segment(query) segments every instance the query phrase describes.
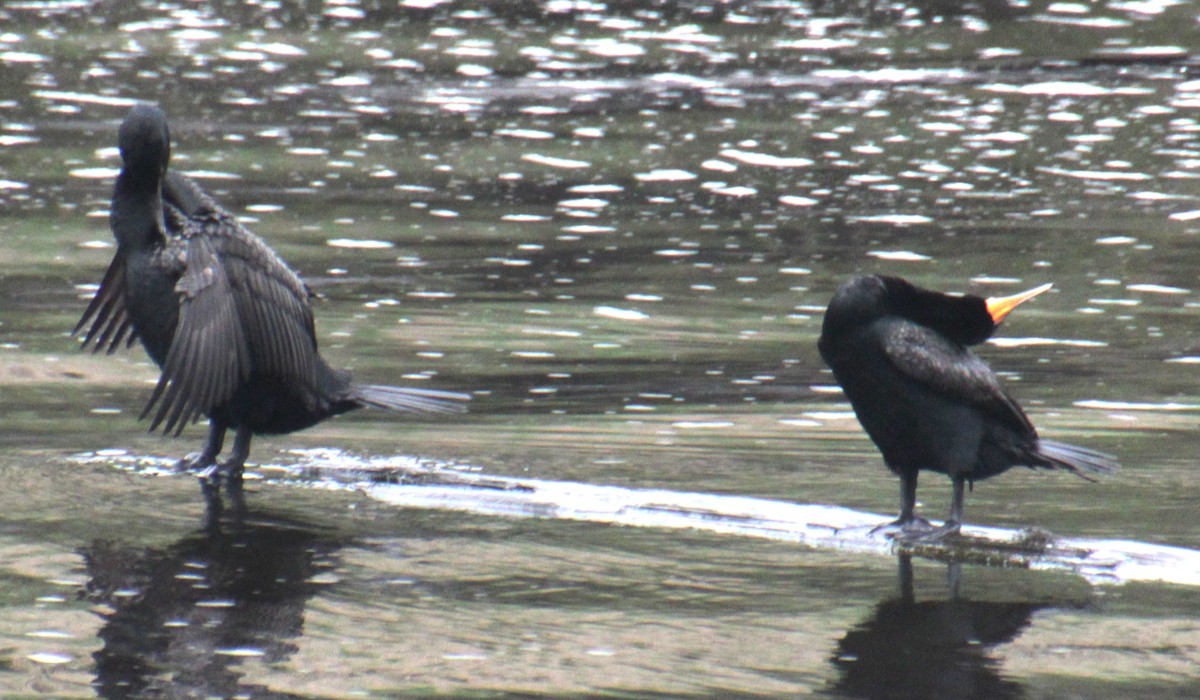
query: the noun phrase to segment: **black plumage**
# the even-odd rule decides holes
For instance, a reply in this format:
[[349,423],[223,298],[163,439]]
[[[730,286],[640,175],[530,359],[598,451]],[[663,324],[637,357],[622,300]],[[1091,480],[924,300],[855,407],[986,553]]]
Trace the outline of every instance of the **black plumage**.
[[458,412],[467,395],[443,391],[354,384],[348,372],[333,369],[319,356],[308,287],[271,249],[185,176],[169,171],[170,139],[166,116],[156,106],[135,105],[119,128],[119,144],[123,165],[115,183],[109,220],[118,247],[98,290],[74,331],[84,331],[83,346],[110,352],[139,340],[163,372],[141,417],[151,416],[150,429],[178,435],[187,424],[207,415],[210,428],[205,448],[186,465],[213,476],[227,429],[236,430],[235,445],[224,465],[232,475],[240,475],[254,434],[287,434],[364,405],[402,412]]
[[[1114,471],[1118,464],[1107,454],[1041,439],[1026,415],[987,364],[967,348],[989,338],[1007,314],[1019,304],[1049,289],[1050,284],[1010,297],[986,299],[971,295],[954,296],[923,289],[900,278],[870,275],[852,278],[838,288],[825,314],[819,348],[865,430],[879,448],[888,467],[901,478],[901,512],[897,524],[905,537],[937,538],[958,531],[963,518],[964,487],[1017,466],[1066,470],[1081,476]],[[955,485],[950,518],[938,531],[915,515],[917,479],[921,469],[948,474]]]

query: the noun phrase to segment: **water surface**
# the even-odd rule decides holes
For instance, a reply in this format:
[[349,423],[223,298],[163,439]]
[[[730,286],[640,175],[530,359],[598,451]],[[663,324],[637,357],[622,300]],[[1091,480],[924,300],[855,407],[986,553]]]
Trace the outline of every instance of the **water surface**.
[[[1197,592],[1150,583],[1102,589],[1059,575],[966,566],[956,595],[941,563],[916,561],[909,588],[894,561],[726,536],[388,507],[350,490],[254,481],[248,519],[208,530],[194,482],[121,469],[117,454],[173,459],[197,447],[201,427],[176,440],[147,435],[135,420],[158,374],[138,348],[109,357],[80,354],[68,336],[112,253],[106,218],[118,122],[134,99],[157,100],[172,118],[175,168],[191,173],[303,274],[316,293],[317,330],[326,357],[366,380],[475,391],[469,416],[406,422],[363,411],[288,438],[256,440],[253,462],[288,467],[327,447],[363,457],[401,455],[487,474],[761,497],[891,512],[897,490],[815,352],[822,310],[839,282],[857,271],[898,274],[939,289],[999,295],[1053,281],[1056,290],[1023,307],[982,350],[1045,435],[1118,454],[1125,469],[1100,483],[1022,472],[979,484],[967,503],[972,522],[1200,548],[1195,516],[1197,309],[1195,236],[1200,229],[1200,84],[1191,50],[1197,12],[1186,3],[890,4],[767,2],[729,4],[515,3],[496,8],[432,2],[116,7],[28,1],[0,8],[0,338],[2,511],[0,685],[6,695],[335,697],[416,695],[867,696],[1064,697],[1188,696],[1197,692]],[[922,483],[924,511],[940,518],[950,501],[948,483]],[[913,665],[901,666],[887,645],[901,645]],[[74,459],[114,449],[112,463]]]

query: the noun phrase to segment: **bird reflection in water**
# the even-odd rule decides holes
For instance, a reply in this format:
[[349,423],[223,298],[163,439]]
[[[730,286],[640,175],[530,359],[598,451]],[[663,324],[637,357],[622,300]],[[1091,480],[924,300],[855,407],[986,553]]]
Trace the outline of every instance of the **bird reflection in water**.
[[98,635],[104,646],[94,654],[96,669],[95,689],[100,697],[229,697],[248,694],[257,697],[279,697],[262,688],[243,682],[241,666],[249,657],[268,664],[284,661],[297,650],[296,640],[302,635],[306,602],[329,584],[320,579],[336,566],[336,553],[343,545],[333,533],[320,532],[305,524],[253,516],[231,523],[216,523],[165,548],[142,548],[109,541],[97,541],[82,550],[89,580],[82,595],[97,604],[105,621]]
[[841,674],[836,686],[838,696],[862,698],[975,698],[1002,699],[1023,697],[1021,684],[1004,677],[996,660],[989,653],[993,647],[1013,641],[1029,626],[1033,614],[1041,609],[1063,607],[1063,603],[970,601],[960,597],[961,563],[949,564],[949,595],[947,601],[915,601],[911,556],[899,555],[899,598],[880,601],[870,619],[852,629],[839,641],[833,663]]

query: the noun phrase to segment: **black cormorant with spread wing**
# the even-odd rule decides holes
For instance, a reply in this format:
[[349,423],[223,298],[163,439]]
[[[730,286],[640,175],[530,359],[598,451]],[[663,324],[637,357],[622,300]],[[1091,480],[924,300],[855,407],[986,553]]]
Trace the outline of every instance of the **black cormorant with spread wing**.
[[399,412],[442,413],[459,411],[467,395],[454,392],[353,384],[349,373],[331,368],[318,353],[309,289],[281,258],[190,180],[169,170],[170,140],[166,117],[158,107],[140,103],[131,110],[119,129],[119,147],[123,165],[114,188],[109,224],[118,243],[114,258],[75,331],[85,330],[83,345],[111,352],[138,339],[163,372],[141,417],[151,417],[150,429],[178,435],[187,424],[207,415],[209,434],[201,452],[188,458],[184,464],[207,477],[219,477],[217,461],[227,430],[235,431],[234,445],[223,467],[238,481],[254,434],[288,434],[358,407],[371,406]]

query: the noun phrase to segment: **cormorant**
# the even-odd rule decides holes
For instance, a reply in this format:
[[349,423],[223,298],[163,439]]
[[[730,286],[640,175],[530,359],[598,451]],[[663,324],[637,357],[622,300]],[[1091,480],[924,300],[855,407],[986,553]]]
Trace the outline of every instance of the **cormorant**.
[[[230,474],[231,483],[239,482],[253,435],[291,433],[352,409],[371,406],[398,412],[441,413],[460,411],[468,395],[436,390],[353,384],[349,372],[333,369],[319,356],[308,288],[275,252],[185,176],[169,171],[170,137],[165,113],[153,105],[138,104],[128,113],[119,130],[119,148],[123,166],[115,182],[109,222],[118,245],[97,292],[75,328],[76,334],[86,327],[82,346],[110,352],[139,340],[163,372],[140,418],[151,416],[150,430],[176,435],[202,415],[209,417],[208,437],[201,451],[183,461],[183,467],[198,470],[205,482],[219,480],[221,467]],[[235,430],[234,446],[223,466],[216,461],[228,429]]]
[[[966,347],[984,342],[1015,307],[1052,287],[1048,284],[1014,296],[986,299],[971,295],[954,296],[923,289],[897,277],[869,275],[851,278],[838,288],[824,316],[818,348],[850,402],[860,422],[880,450],[887,466],[901,478],[901,512],[892,527],[899,527],[901,538],[934,541],[958,532],[963,520],[964,487],[1019,465],[1034,468],[1063,469],[1088,479],[1087,474],[1113,472],[1118,466],[1112,456],[1091,450],[1041,439],[1028,418],[987,365]],[[955,488],[949,519],[938,529],[914,514],[918,474],[922,469],[948,474]]]

